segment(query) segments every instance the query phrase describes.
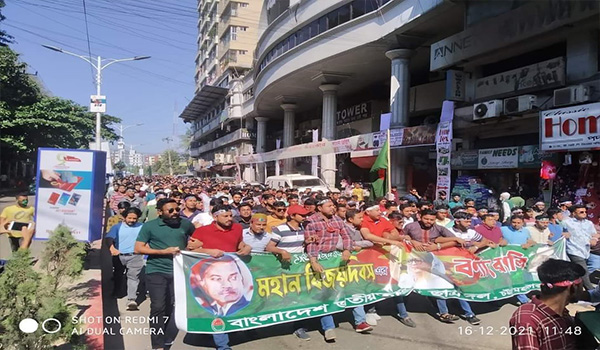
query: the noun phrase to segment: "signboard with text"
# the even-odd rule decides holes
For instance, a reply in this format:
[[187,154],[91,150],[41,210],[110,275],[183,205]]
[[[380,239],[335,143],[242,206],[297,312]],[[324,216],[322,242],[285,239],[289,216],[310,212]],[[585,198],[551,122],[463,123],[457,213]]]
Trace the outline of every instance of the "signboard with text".
[[518,168],[518,156],[519,146],[514,146],[516,147],[499,148],[479,150],[479,162],[478,169],[491,169],[514,168]]
[[48,239],[51,233],[60,225],[68,226],[77,240],[90,242],[101,238],[102,230],[102,213],[105,184],[106,153],[98,151],[63,149],[40,148],[38,152],[38,161],[36,197],[36,232],[35,239]]
[[546,151],[577,150],[586,150],[596,148],[600,148],[600,103],[588,104],[544,111],[540,112],[540,126],[541,150]]
[[91,95],[90,98],[90,112],[93,112],[106,113],[106,96],[102,95]]

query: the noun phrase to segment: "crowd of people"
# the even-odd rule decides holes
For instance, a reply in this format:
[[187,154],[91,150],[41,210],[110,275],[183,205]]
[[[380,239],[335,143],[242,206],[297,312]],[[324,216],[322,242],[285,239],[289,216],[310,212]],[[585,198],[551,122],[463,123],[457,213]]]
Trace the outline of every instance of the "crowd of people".
[[[562,237],[566,240],[567,253],[582,281],[583,287],[592,293],[595,289],[589,278],[589,274],[600,268],[600,251],[598,227],[586,219],[586,208],[566,200],[557,208],[546,209],[543,201],[526,208],[519,202],[513,203],[502,193],[502,208],[475,207],[475,201],[452,193],[450,200],[442,192],[434,202],[421,197],[416,189],[401,197],[395,188],[387,197],[370,201],[358,185],[324,193],[290,188],[266,188],[261,185],[236,185],[192,178],[157,177],[132,177],[116,180],[107,193],[107,200],[112,216],[108,218],[105,240],[114,258],[115,280],[127,277],[127,309],[137,311],[140,279],[145,281],[144,291],[150,293],[150,327],[164,331],[151,334],[152,349],[167,349],[173,344],[178,332],[172,317],[165,323],[163,316],[172,316],[174,305],[173,256],[184,250],[205,253],[217,259],[227,253],[246,255],[256,252],[270,252],[289,262],[292,253],[307,253],[312,271],[323,273],[318,254],[341,250],[343,260],[348,260],[353,252],[375,245],[410,246],[418,251],[436,251],[449,247],[461,247],[474,253],[489,247],[517,245],[527,249],[537,244],[552,244]],[[378,322],[377,305],[370,305],[366,310],[362,306],[352,309],[356,332],[369,333]],[[408,327],[418,326],[408,314],[403,297],[394,297],[399,322]],[[438,320],[447,323],[455,323],[460,317],[450,313],[445,299],[436,299]],[[332,341],[336,339],[334,317],[329,315],[320,318],[325,341]],[[463,320],[477,326],[480,322],[467,301],[459,300]],[[227,315],[229,305],[214,297],[214,305],[210,305],[216,315]],[[230,349],[228,334],[217,334],[213,336],[217,349]],[[310,340],[304,322],[295,322],[294,335],[303,340]],[[531,304],[528,295],[517,295],[516,305],[542,305],[544,299],[534,299]],[[542,293],[562,288],[551,276],[550,286],[542,289]],[[144,278],[140,275],[145,265]]]

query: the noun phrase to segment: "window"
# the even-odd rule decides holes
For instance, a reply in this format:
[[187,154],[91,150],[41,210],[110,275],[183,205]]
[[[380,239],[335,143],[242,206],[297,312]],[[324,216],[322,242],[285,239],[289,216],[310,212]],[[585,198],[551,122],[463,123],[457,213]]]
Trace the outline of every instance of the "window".
[[328,21],[328,29],[330,29],[335,27],[340,24],[339,23],[338,14],[339,16],[339,10],[335,10],[327,15]]
[[239,5],[238,6],[242,8],[248,7],[248,5],[250,4],[241,2],[237,4]]
[[235,26],[231,26],[230,28],[230,32],[231,40],[235,41],[236,39],[237,41],[237,29],[239,29]]
[[339,21],[339,24],[342,24],[349,21],[351,19],[350,12],[350,5],[345,5],[345,6],[339,9],[338,17]]
[[309,29],[309,38],[315,37],[315,36],[319,34],[319,20],[317,20],[312,22],[308,25]]
[[328,30],[327,16],[324,16],[319,19],[319,33],[322,33]]
[[375,10],[379,7],[378,0],[365,0],[365,10],[367,13]]
[[307,40],[310,36],[310,30],[309,26],[306,26],[298,31],[297,34],[297,41],[296,39],[297,45],[298,45],[302,43]]

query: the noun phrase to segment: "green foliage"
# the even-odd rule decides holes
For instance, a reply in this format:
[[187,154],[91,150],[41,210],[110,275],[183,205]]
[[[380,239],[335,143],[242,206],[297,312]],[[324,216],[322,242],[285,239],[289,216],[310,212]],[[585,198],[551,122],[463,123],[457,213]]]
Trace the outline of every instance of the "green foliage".
[[[0,277],[0,314],[0,343],[4,349],[27,350],[42,350],[51,349],[54,343],[60,340],[69,340],[75,325],[70,321],[77,310],[73,305],[69,305],[65,289],[62,283],[81,275],[85,253],[84,244],[75,240],[67,227],[59,225],[48,241],[42,256],[43,273],[36,271],[31,264],[31,256],[29,250],[20,250],[14,253]],[[49,318],[55,318],[61,323],[62,327],[60,331],[52,334],[45,332],[40,326],[35,332],[27,334],[20,331],[18,323],[25,318],[31,318],[40,322]],[[55,329],[56,323],[50,322],[45,325],[47,329]]]
[[155,174],[159,174],[164,175],[169,174],[169,156],[170,154],[171,163],[173,170],[173,175],[186,173],[186,166],[181,166],[180,163],[186,161],[187,159],[186,157],[178,153],[174,150],[166,150],[161,156],[157,163],[153,166],[152,171]]
[[118,171],[122,171],[126,168],[126,164],[121,160],[120,161],[114,164],[114,168],[118,170]]
[[83,263],[86,253],[85,244],[76,240],[73,236],[70,229],[60,224],[54,231],[47,243],[41,258],[42,264],[46,270],[49,281],[49,285],[53,286],[53,290],[57,291],[60,286],[65,282],[71,281],[81,275],[83,268]]
[[[5,31],[0,29],[0,46],[5,46],[10,43],[12,43],[12,41],[13,37],[5,32]],[[1,22],[6,18],[1,14],[1,9],[5,6],[5,2],[4,0],[0,0],[0,22]]]
[[[95,114],[88,112],[86,107],[80,106],[72,101],[54,97],[44,96],[37,85],[26,73],[26,64],[20,62],[17,54],[7,47],[0,47],[0,143],[3,153],[10,157],[27,158],[32,157],[37,151],[38,147],[73,148],[87,148],[95,136]],[[119,137],[111,125],[119,123],[121,119],[108,115],[103,115],[102,124],[102,136],[104,140],[115,140]]]

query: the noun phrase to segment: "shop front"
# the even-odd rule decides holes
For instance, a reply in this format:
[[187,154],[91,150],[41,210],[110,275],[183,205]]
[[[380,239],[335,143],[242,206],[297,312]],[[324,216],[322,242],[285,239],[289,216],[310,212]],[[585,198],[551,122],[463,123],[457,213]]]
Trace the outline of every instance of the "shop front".
[[544,160],[551,161],[552,155],[541,152],[539,145],[526,145],[524,146],[516,146],[473,150],[457,151],[452,153],[451,162],[451,168],[453,172],[453,192],[460,193],[463,198],[468,197],[474,198],[479,206],[487,206],[490,202],[489,197],[497,198],[500,192],[518,192],[525,198],[534,201],[541,197],[542,192],[540,186],[540,166]]
[[567,198],[575,203],[587,205],[588,209],[588,215],[590,219],[596,219],[600,214],[600,102],[551,110],[541,112],[540,121],[541,136],[540,145],[542,150],[556,155],[557,162],[545,164],[552,185],[552,199],[555,204],[562,200]]

